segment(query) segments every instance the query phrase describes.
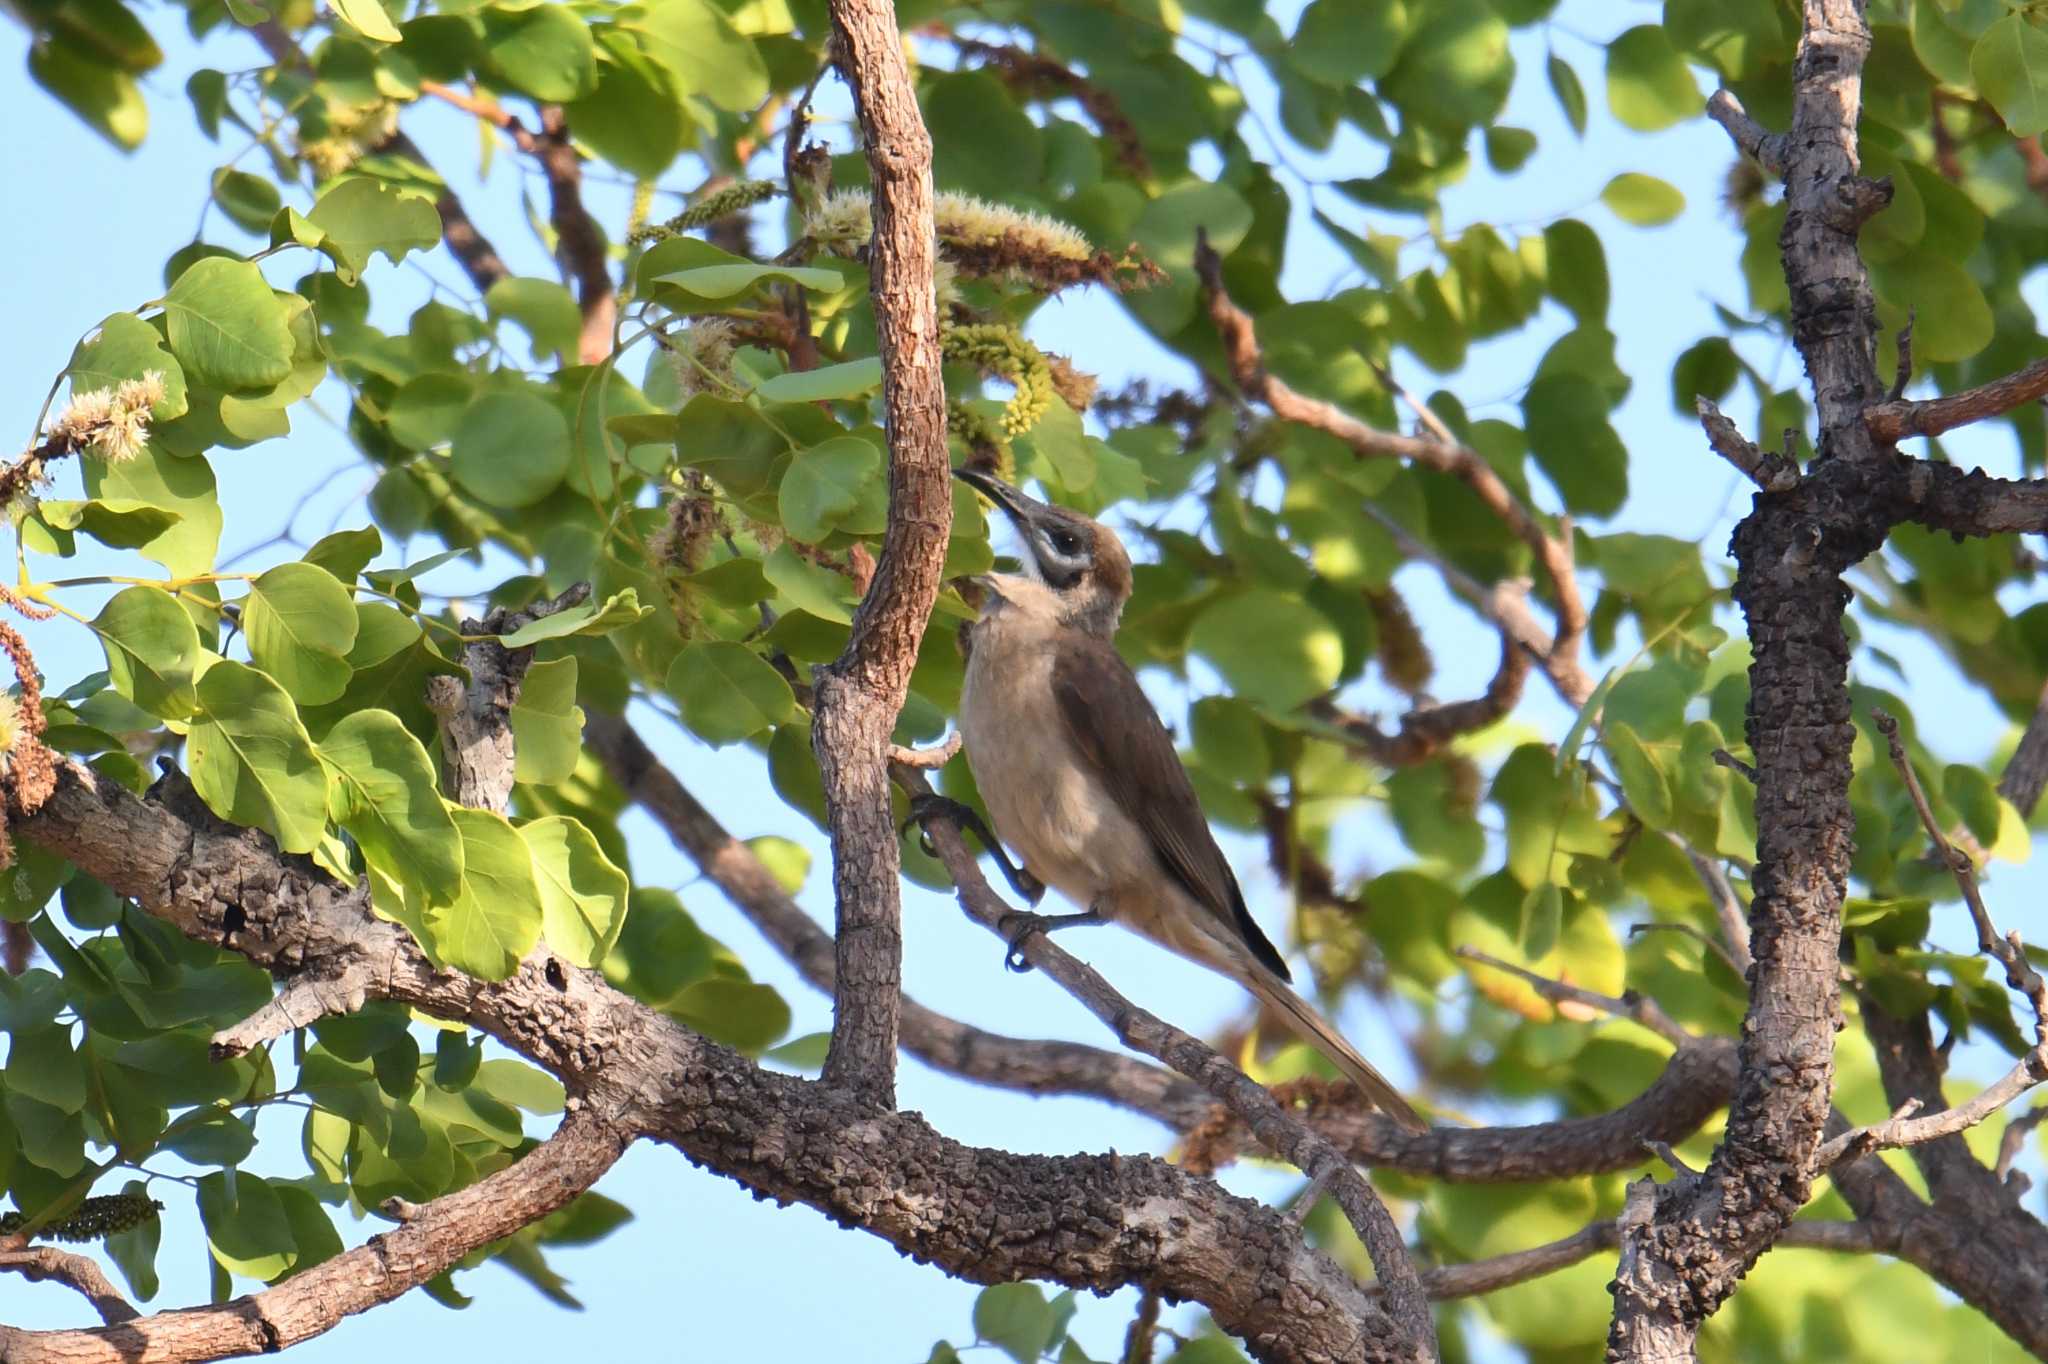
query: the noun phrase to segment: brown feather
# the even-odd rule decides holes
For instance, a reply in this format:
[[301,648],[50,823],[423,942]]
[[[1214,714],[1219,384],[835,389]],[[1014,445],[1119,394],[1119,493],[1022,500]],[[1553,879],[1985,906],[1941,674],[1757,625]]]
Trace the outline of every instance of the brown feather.
[[1051,686],[1070,739],[1122,812],[1141,828],[1165,872],[1217,920],[1218,927],[1239,939],[1262,965],[1285,981],[1291,977],[1284,960],[1248,912],[1232,869],[1215,841],[1172,740],[1127,664],[1107,640],[1078,631],[1064,631],[1054,654]]

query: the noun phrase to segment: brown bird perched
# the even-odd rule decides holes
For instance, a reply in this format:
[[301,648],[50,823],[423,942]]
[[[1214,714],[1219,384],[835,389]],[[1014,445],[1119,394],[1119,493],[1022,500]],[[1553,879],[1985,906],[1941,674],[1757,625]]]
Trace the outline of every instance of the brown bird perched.
[[991,849],[1018,890],[1035,903],[1045,884],[1085,910],[1071,915],[1017,915],[1011,955],[1030,934],[1077,924],[1118,922],[1171,950],[1234,979],[1286,1018],[1301,1037],[1321,1049],[1374,1105],[1409,1129],[1427,1130],[1419,1117],[1378,1071],[1289,986],[1289,967],[1246,909],[1236,878],[1212,835],[1172,739],[1112,641],[1133,582],[1129,557],[1112,531],[1083,515],[1038,501],[980,470],[958,470],[955,474],[991,499],[1014,524],[1023,542],[1022,574],[986,574],[980,619],[973,625],[959,720],[965,751],[999,838],[1020,856],[1029,874],[1019,873],[991,840]]

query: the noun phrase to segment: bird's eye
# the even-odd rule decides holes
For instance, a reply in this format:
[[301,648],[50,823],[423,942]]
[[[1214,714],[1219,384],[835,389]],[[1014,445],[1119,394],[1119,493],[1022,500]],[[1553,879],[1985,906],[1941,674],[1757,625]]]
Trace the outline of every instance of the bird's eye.
[[1053,549],[1062,556],[1072,556],[1080,549],[1080,542],[1077,534],[1066,530],[1052,530],[1048,536]]

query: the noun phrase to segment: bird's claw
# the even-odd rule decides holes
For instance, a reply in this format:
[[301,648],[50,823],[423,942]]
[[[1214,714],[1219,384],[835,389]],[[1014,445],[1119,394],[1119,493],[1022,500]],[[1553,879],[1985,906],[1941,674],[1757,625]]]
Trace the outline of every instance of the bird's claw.
[[1033,905],[1039,903],[1045,892],[1046,886],[1028,871],[1012,862],[1002,845],[978,813],[963,802],[931,792],[924,792],[910,797],[907,819],[899,827],[899,837],[915,823],[920,830],[920,848],[926,855],[936,857],[936,850],[930,839],[927,821],[937,818],[947,819],[963,830],[974,834],[998,864],[1013,892]]
[[1005,967],[1015,973],[1027,973],[1034,968],[1024,955],[1024,946],[1032,936],[1047,931],[1049,916],[1023,912],[1015,912],[1004,916],[997,924],[1006,941]]

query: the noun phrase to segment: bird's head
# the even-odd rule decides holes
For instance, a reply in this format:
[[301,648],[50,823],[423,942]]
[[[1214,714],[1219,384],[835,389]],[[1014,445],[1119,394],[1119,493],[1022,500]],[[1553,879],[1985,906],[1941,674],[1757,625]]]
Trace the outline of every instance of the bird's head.
[[[972,469],[955,469],[954,475],[988,497],[1011,520],[1024,546],[1021,561],[1027,581],[1040,588],[1064,624],[1106,637],[1114,634],[1123,607],[1132,591],[1131,560],[1115,534],[1103,525],[1075,511],[1038,501],[987,473]],[[1012,575],[989,575],[993,589],[1007,600],[1020,600],[1019,579]]]

